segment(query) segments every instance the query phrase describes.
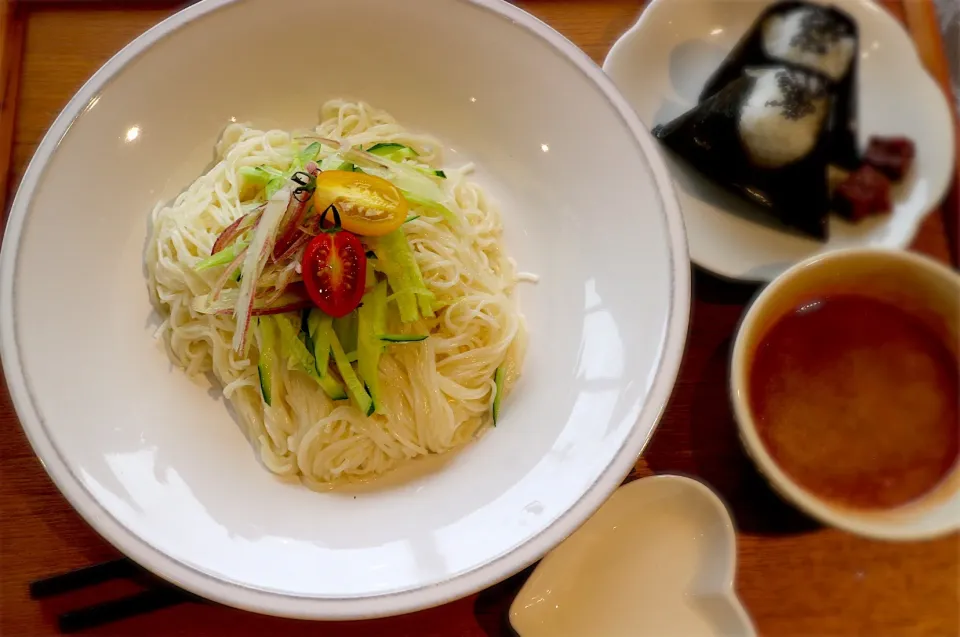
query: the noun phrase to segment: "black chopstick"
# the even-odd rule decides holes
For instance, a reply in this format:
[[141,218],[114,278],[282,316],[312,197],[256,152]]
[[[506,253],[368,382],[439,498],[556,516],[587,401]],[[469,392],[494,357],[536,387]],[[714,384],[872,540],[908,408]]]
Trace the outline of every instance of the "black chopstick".
[[107,562],[78,569],[32,582],[29,586],[29,594],[32,599],[41,599],[92,586],[116,579],[131,577],[143,572],[138,566],[127,558],[120,558]]
[[58,625],[61,633],[73,633],[176,605],[188,601],[202,601],[195,596],[162,581],[148,573],[128,558],[120,558],[107,562],[78,569],[32,582],[28,587],[31,599],[43,599],[119,579],[136,579],[150,587],[146,590],[124,597],[95,604],[58,615]]
[[145,591],[126,597],[90,606],[77,610],[65,612],[58,616],[58,625],[61,633],[73,633],[180,604],[194,598],[189,594],[177,588],[164,586],[160,588]]

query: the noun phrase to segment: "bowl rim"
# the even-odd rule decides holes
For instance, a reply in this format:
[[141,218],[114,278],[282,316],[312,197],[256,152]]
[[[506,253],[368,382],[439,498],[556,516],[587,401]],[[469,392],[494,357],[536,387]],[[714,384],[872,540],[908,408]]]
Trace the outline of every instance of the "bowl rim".
[[746,398],[748,379],[746,343],[749,335],[760,329],[757,323],[760,313],[787,283],[805,277],[813,269],[838,261],[866,258],[877,258],[897,263],[904,268],[927,272],[946,281],[960,291],[960,275],[949,267],[922,254],[889,248],[867,247],[849,247],[810,257],[792,266],[757,294],[744,314],[737,329],[729,365],[729,395],[740,438],[746,451],[764,477],[775,490],[806,513],[825,524],[863,537],[892,541],[910,541],[936,538],[960,529],[960,517],[953,519],[946,515],[941,524],[925,530],[908,520],[872,519],[861,516],[854,511],[846,512],[829,505],[820,497],[802,487],[782,469],[761,439]]
[[51,159],[68,130],[89,104],[126,66],[160,40],[193,21],[243,0],[201,0],[153,26],[114,55],[75,93],[48,130],[27,167],[12,204],[0,256],[0,354],[10,395],[22,428],[46,472],[76,511],[105,539],[142,566],[179,587],[222,604],[265,614],[306,619],[359,619],[394,615],[424,609],[458,599],[498,582],[536,561],[581,525],[621,483],[654,432],[675,384],[685,344],[690,308],[690,274],[685,229],[668,168],[636,114],[599,67],[586,54],[558,32],[530,14],[502,0],[456,0],[463,4],[484,10],[519,27],[541,40],[591,81],[613,107],[639,147],[656,188],[669,240],[667,247],[671,265],[669,310],[655,371],[646,400],[631,431],[599,477],[554,522],[506,552],[439,583],[392,592],[348,598],[297,596],[253,587],[202,571],[152,546],[112,516],[74,474],[50,436],[23,368],[15,317],[16,285],[19,248],[33,197]]

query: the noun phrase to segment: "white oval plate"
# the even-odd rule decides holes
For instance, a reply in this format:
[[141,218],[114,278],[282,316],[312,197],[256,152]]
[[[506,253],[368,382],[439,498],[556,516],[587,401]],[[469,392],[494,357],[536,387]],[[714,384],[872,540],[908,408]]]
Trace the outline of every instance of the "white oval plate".
[[[498,0],[387,2],[380,0],[204,0],[153,28],[111,59],[73,98],[40,145],[15,198],[0,258],[0,342],[7,381],[22,424],[48,472],[72,504],[101,534],[141,564],[188,590],[227,604],[267,613],[312,618],[357,618],[400,613],[452,600],[504,578],[540,557],[583,522],[620,483],[648,439],[669,396],[681,357],[689,307],[689,269],[681,220],[666,167],[636,116],[600,69],[560,35],[518,9]],[[500,425],[460,453],[415,466],[365,490],[319,493],[277,479],[262,467],[216,390],[200,387],[172,366],[156,340],[141,259],[151,210],[192,182],[210,162],[214,141],[231,117],[260,126],[299,127],[315,125],[321,103],[332,97],[362,98],[449,145],[447,159],[454,166],[474,159],[482,169],[478,178],[503,205],[507,247],[523,269],[541,274],[541,282],[522,291],[532,339],[522,380],[504,404]],[[583,164],[585,148],[600,153],[608,161]],[[301,35],[295,25],[317,25]]]
[[749,616],[734,591],[736,563],[736,538],[733,522],[724,504],[710,488],[696,480],[673,474],[640,479],[618,489],[591,519],[553,551],[537,567],[510,607],[510,622],[521,637],[583,637],[589,635],[608,637],[661,637],[669,635],[688,637],[753,637],[756,633]]
[[[829,239],[825,244],[788,231],[665,152],[684,215],[692,260],[701,267],[728,278],[767,282],[790,266],[814,254],[851,246],[907,248],[926,214],[938,204],[949,187],[955,159],[953,124],[949,105],[942,91],[924,68],[910,38],[894,18],[871,0],[838,0],[832,3],[851,14],[860,26],[860,145],[871,135],[904,135],[915,141],[917,152],[914,168],[906,180],[895,188],[893,213],[854,225],[831,214]],[[694,106],[706,80],[770,2],[766,0],[653,0],[643,11],[637,23],[616,42],[602,65],[648,128],[667,122]]]

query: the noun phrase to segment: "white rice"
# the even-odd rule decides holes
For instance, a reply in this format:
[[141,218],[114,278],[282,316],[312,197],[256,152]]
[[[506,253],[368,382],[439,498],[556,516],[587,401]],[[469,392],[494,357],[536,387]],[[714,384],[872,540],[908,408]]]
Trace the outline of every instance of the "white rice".
[[797,36],[802,35],[806,29],[805,24],[819,10],[811,7],[803,7],[781,14],[775,14],[767,18],[763,26],[763,46],[767,55],[788,62],[822,73],[837,82],[846,74],[856,50],[857,42],[853,35],[845,35],[837,38],[827,37],[817,40],[824,48],[824,53],[799,45]]
[[[748,74],[756,78],[750,94],[741,106],[738,124],[738,131],[752,161],[762,168],[777,168],[798,160],[808,155],[817,143],[827,113],[828,97],[813,77],[801,71],[791,71],[778,66],[756,70],[747,70]],[[795,84],[800,83],[802,104],[798,106],[784,90],[784,79]]]

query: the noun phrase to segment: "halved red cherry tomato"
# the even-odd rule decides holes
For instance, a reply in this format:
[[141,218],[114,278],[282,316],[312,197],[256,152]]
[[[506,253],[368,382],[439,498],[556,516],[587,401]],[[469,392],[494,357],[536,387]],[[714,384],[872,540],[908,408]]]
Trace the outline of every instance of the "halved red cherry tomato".
[[343,226],[346,230],[365,236],[382,236],[398,228],[406,219],[408,208],[408,203],[400,191],[388,181],[379,177],[363,173],[335,170],[321,172],[316,179],[316,189],[313,196],[313,204],[316,214],[320,214],[331,205],[337,206]]
[[315,305],[327,314],[334,317],[342,317],[354,310],[359,304],[363,295],[365,286],[367,261],[364,248],[358,237],[349,231],[341,231],[321,233],[313,238],[306,247],[301,262],[302,277],[308,294]]

